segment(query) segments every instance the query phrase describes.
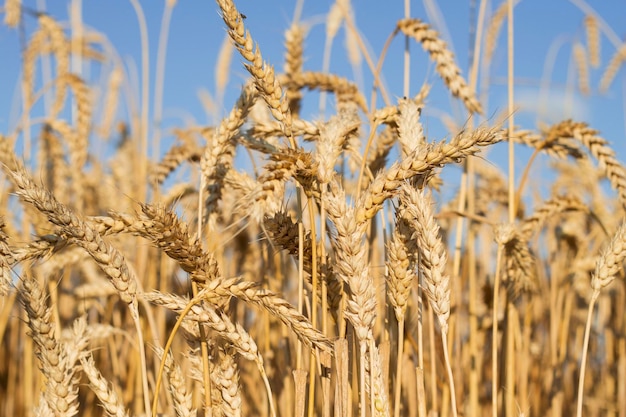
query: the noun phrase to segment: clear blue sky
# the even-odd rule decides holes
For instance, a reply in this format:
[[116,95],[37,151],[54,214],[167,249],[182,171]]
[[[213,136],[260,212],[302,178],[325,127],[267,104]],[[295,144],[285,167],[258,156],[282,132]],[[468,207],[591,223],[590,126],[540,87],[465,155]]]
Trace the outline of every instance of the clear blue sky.
[[[553,121],[570,116],[588,122],[612,142],[621,160],[626,160],[624,102],[626,83],[626,70],[621,69],[607,94],[599,95],[597,88],[600,77],[615,49],[606,36],[602,36],[602,66],[591,72],[592,96],[583,97],[575,91],[568,93],[567,87],[576,81],[571,56],[572,41],[586,42],[582,24],[584,13],[571,2],[564,0],[521,0],[515,8],[515,48],[516,96],[520,108],[515,119],[525,128],[535,128],[538,120]],[[215,93],[215,61],[226,32],[214,1],[178,0],[171,22],[164,90],[164,127],[183,126],[190,117],[199,123],[210,123],[198,99],[199,88]],[[129,67],[141,65],[141,46],[136,16],[129,0],[82,0],[82,17],[87,26],[105,34]],[[235,3],[247,17],[245,22],[267,61],[282,69],[283,35],[293,17],[295,1],[277,0],[240,0]],[[0,131],[7,134],[14,125],[19,112],[17,87],[20,73],[20,32],[1,25],[0,33]],[[424,80],[435,84],[423,120],[434,141],[445,137],[439,118],[440,112],[450,113],[461,124],[465,117],[455,100],[450,99],[421,47],[412,43],[412,94],[416,93]],[[427,12],[426,3],[433,3],[439,8],[445,27],[438,26],[449,38],[465,77],[468,73],[469,1],[413,1],[411,15],[436,25],[431,11]],[[356,22],[374,57],[378,56],[397,19],[403,16],[403,1],[352,0]],[[329,0],[305,0],[302,20],[312,25],[305,46],[305,70],[321,70],[324,39],[324,17],[333,2]],[[504,26],[493,63],[489,87],[488,117],[506,108],[506,91],[504,83],[506,72],[506,26]],[[148,25],[150,46],[151,82],[153,86],[158,37],[165,1],[143,0],[142,4]],[[393,98],[402,96],[402,40],[397,38],[388,53],[384,70],[388,90]],[[592,2],[596,11],[621,38],[626,16],[626,3],[616,0]],[[221,113],[227,112],[238,94],[246,74],[238,55],[233,56],[230,79]],[[334,45],[331,71],[355,80],[344,49],[344,32],[340,31]],[[30,9],[44,8],[61,23],[68,24],[69,1],[23,0]],[[549,87],[543,94],[550,98],[548,106],[542,105],[539,93],[548,53],[551,48],[557,52],[553,69],[548,73]],[[363,86],[368,98],[371,90],[371,79],[367,66],[363,62]],[[26,33],[31,33],[35,26],[34,17],[25,16]],[[316,103],[307,109],[314,116],[317,110]],[[173,137],[165,135],[164,144],[171,143]],[[93,76],[99,72],[94,65],[90,70]]]

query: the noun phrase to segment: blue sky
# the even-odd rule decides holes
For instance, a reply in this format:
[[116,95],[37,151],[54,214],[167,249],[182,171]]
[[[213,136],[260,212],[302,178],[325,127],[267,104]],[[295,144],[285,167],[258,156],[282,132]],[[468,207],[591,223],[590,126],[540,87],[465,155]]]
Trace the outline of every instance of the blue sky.
[[[591,71],[592,95],[584,97],[571,87],[576,78],[571,56],[572,42],[585,42],[583,24],[584,13],[569,0],[521,0],[515,8],[515,65],[517,110],[516,121],[525,128],[535,128],[538,121],[554,121],[571,116],[589,123],[611,141],[620,159],[626,161],[624,90],[626,86],[626,70],[621,69],[607,94],[600,95],[597,90],[598,82],[615,48],[606,36],[602,36],[602,63],[599,69]],[[215,95],[215,61],[226,32],[214,1],[179,0],[173,12],[168,47],[164,95],[164,147],[174,139],[167,132],[169,127],[185,126],[190,119],[201,124],[215,122],[205,113],[198,97],[200,88]],[[141,66],[141,45],[136,16],[130,0],[82,0],[82,19],[87,26],[105,35],[125,62],[127,69]],[[260,47],[264,58],[280,70],[283,64],[283,34],[293,18],[295,2],[283,0],[240,0],[235,3],[247,17],[245,23]],[[446,36],[466,77],[468,73],[469,1],[412,1],[411,14],[433,24]],[[461,125],[466,116],[456,100],[450,98],[421,47],[412,42],[411,94],[415,94],[425,79],[434,85],[424,116],[425,128],[434,141],[447,136],[439,116],[447,112]],[[9,133],[19,114],[18,95],[20,32],[0,25],[0,132]],[[377,57],[399,17],[403,16],[403,1],[352,0],[356,23],[373,57]],[[318,70],[322,68],[324,37],[324,18],[333,2],[329,0],[305,0],[301,19],[311,27],[305,44],[305,70]],[[495,55],[487,87],[489,102],[487,117],[492,117],[506,108],[506,27],[504,25]],[[165,1],[143,0],[142,4],[146,17],[149,35],[151,91],[153,86],[157,44]],[[388,53],[383,71],[389,93],[393,98],[402,96],[402,40],[397,37]],[[612,30],[621,30],[626,19],[626,6],[620,1],[596,1],[591,4]],[[231,75],[224,99],[218,112],[222,115],[228,112],[238,94],[246,74],[238,55],[233,55]],[[342,29],[335,40],[330,71],[352,79],[358,79],[348,62],[344,46],[344,33]],[[25,1],[24,5],[32,9],[45,9],[60,22],[68,24],[69,1]],[[362,62],[362,89],[369,98],[372,82],[369,70]],[[550,50],[556,51],[553,69],[547,72],[544,67]],[[318,117],[317,102],[313,101],[305,108],[309,117]],[[35,26],[34,17],[25,16],[26,33],[31,33]],[[94,65],[84,69],[98,81],[99,68]],[[437,9],[442,18],[438,23],[432,11]],[[614,36],[619,40],[625,33],[617,32]],[[542,78],[547,81],[541,95]],[[498,7],[500,1],[488,7]]]

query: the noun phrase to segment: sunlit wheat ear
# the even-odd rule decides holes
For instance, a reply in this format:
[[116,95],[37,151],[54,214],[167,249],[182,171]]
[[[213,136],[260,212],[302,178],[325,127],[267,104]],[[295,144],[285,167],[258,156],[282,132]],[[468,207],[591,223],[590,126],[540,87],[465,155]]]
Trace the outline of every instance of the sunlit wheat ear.
[[9,293],[12,285],[12,279],[10,265],[12,264],[13,256],[9,247],[8,242],[9,238],[5,230],[5,220],[3,216],[0,216],[0,297],[3,297]]
[[[193,409],[192,404],[192,394],[187,391],[183,373],[179,365],[175,362],[172,354],[168,352],[165,362],[165,370],[169,384],[169,390],[171,395],[173,407],[177,417],[190,417],[196,414],[196,410]],[[157,350],[157,356],[162,358],[163,354],[163,349],[159,348]]]
[[106,411],[108,415],[118,417],[127,417],[128,415],[122,401],[119,397],[115,388],[116,387],[110,387],[108,381],[105,379],[97,368],[92,355],[89,354],[85,357],[81,358],[82,369],[89,380],[89,386],[99,399],[102,406]]
[[549,199],[536,209],[532,215],[524,219],[520,227],[520,238],[528,242],[534,234],[538,233],[548,219],[558,214],[570,211],[588,211],[587,206],[577,198],[569,196],[556,196]]
[[494,231],[495,236],[495,240],[503,249],[504,262],[505,268],[503,268],[504,273],[504,277],[503,281],[506,285],[509,292],[509,296],[513,299],[520,295],[520,291],[532,291],[538,288],[534,259],[531,253],[527,242],[523,240],[517,227],[510,224],[503,224],[497,226]]
[[597,19],[592,14],[585,16],[584,23],[585,30],[586,36],[587,48],[589,52],[590,63],[593,68],[597,68],[600,66],[601,54],[601,47],[599,29]]
[[250,34],[245,27],[242,16],[236,8],[232,0],[216,0],[222,11],[222,17],[229,30],[228,32],[236,47],[242,56],[247,61],[244,65],[253,77],[254,84],[260,95],[267,104],[272,114],[276,120],[283,122],[285,136],[290,138],[291,120],[288,101],[283,96],[282,88],[275,74],[273,67],[263,60],[259,47],[255,45],[253,40]]
[[426,141],[423,130],[423,127],[420,121],[421,108],[414,100],[406,99],[401,99],[398,105],[399,113],[397,118],[398,130],[398,139],[401,145],[402,153],[403,158],[407,157],[410,153],[414,151],[419,147],[425,145]]
[[79,410],[78,397],[77,399],[78,390],[75,361],[70,358],[64,344],[60,342],[59,337],[55,333],[55,326],[51,320],[52,311],[46,304],[46,295],[42,290],[38,283],[31,278],[25,278],[20,289],[20,297],[28,317],[28,323],[41,365],[40,369],[47,379],[45,392],[42,398],[47,404],[48,408],[54,411],[53,415],[64,416],[72,416],[77,414]]
[[239,133],[239,130],[245,121],[256,98],[256,94],[248,88],[244,88],[236,104],[227,117],[221,121],[219,126],[214,133],[208,136],[208,140],[202,156],[200,164],[205,183],[206,200],[205,204],[206,208],[206,214],[209,215],[215,212],[222,193],[224,179],[228,171],[232,167],[236,145],[235,138]]
[[5,12],[4,24],[11,28],[14,28],[18,26],[21,20],[21,0],[6,0],[4,4],[4,14]]
[[598,131],[589,127],[587,124],[570,120],[566,120],[551,127],[547,135],[549,137],[558,137],[573,138],[581,142],[591,153],[598,161],[600,167],[604,172],[612,186],[617,191],[622,206],[626,208],[626,170],[623,166],[617,159],[614,150],[609,146],[609,142],[598,135]]
[[306,71],[293,75],[287,79],[285,77],[285,82],[288,88],[299,89],[312,89],[335,93],[339,108],[346,103],[356,103],[360,109],[367,113],[367,103],[363,95],[358,88],[358,86],[347,79],[333,74],[311,71]]
[[578,390],[577,407],[577,417],[582,417],[583,400],[587,353],[590,335],[591,324],[593,309],[602,289],[606,287],[613,282],[617,275],[623,268],[623,264],[626,257],[626,222],[622,222],[609,244],[597,260],[595,270],[592,276],[591,285],[593,292],[589,305],[581,355],[581,360]]
[[413,38],[422,45],[423,49],[429,53],[431,58],[436,64],[436,70],[454,96],[460,98],[464,103],[468,111],[475,113],[482,113],[482,107],[477,99],[474,91],[471,91],[466,81],[461,75],[461,71],[454,60],[454,56],[444,41],[440,39],[438,33],[427,24],[418,19],[403,19],[398,22],[397,27],[404,35],[409,36]]
[[168,178],[171,173],[186,161],[198,162],[200,160],[202,149],[192,141],[188,140],[180,144],[173,145],[165,154],[161,160],[150,168],[149,175],[149,179],[151,183],[160,185]]
[[601,93],[606,93],[608,89],[613,81],[617,73],[626,59],[626,44],[621,44],[618,48],[612,57],[605,70],[601,78],[599,88]]
[[376,301],[375,290],[369,270],[369,263],[366,258],[366,249],[363,241],[365,229],[363,224],[355,223],[354,209],[347,206],[345,192],[333,181],[330,188],[331,192],[327,193],[327,203],[326,208],[329,218],[335,226],[336,234],[333,238],[333,242],[336,273],[349,288],[349,297],[346,315],[355,328],[357,337],[361,341],[366,340],[370,337],[375,317]]
[[334,178],[335,172],[335,166],[338,162],[338,158],[351,135],[360,127],[360,121],[355,105],[351,108],[345,108],[340,110],[338,114],[320,127],[320,137],[317,143],[317,151],[314,157],[318,165],[318,178],[321,184],[326,184]]
[[[288,80],[297,74],[301,73],[303,69],[303,50],[304,39],[307,30],[304,26],[298,23],[293,23],[285,33],[285,59],[284,70],[285,76]],[[285,97],[288,102],[291,113],[294,118],[299,117],[302,95],[299,89],[292,86],[286,85]]]
[[450,312],[450,279],[446,272],[447,255],[439,234],[439,227],[434,218],[431,206],[432,202],[423,192],[419,192],[407,185],[402,185],[400,197],[402,201],[403,219],[410,219],[410,224],[414,232],[413,239],[417,239],[417,245],[420,252],[421,269],[424,274],[425,292],[432,307],[437,316],[440,325],[443,331],[447,331],[447,323]]
[[408,305],[409,297],[412,286],[413,280],[417,279],[414,269],[410,267],[412,265],[409,244],[413,250],[417,250],[417,246],[409,243],[411,235],[406,219],[398,218],[396,222],[396,227],[387,245],[387,250],[388,258],[386,262],[388,274],[387,281],[387,287],[389,296],[389,300],[394,309],[395,317],[399,321],[403,320]]
[[109,75],[105,96],[102,107],[102,114],[99,126],[98,133],[102,138],[107,139],[110,137],[113,123],[117,114],[119,99],[119,92],[124,76],[122,69],[117,66],[114,67]]
[[240,417],[242,414],[242,400],[240,383],[239,378],[239,370],[233,354],[229,349],[218,351],[217,363],[211,374],[211,378],[221,397],[220,410],[225,417]]
[[585,49],[583,45],[579,43],[575,43],[573,47],[573,51],[574,59],[578,74],[578,85],[579,89],[582,94],[587,95],[590,93],[589,78],[589,72],[587,62],[587,55]]
[[232,57],[234,49],[233,44],[227,35],[223,41],[216,60],[215,69],[216,98],[218,105],[222,105],[224,92],[230,78],[230,73]]
[[50,49],[49,53],[51,53],[55,56],[57,65],[56,68],[56,76],[57,80],[55,84],[56,89],[55,100],[51,112],[50,117],[55,118],[61,110],[64,104],[67,85],[65,77],[68,75],[70,62],[70,44],[66,38],[63,30],[57,22],[48,15],[42,14],[39,18],[39,22],[43,31],[47,34]]
[[569,156],[575,159],[585,158],[586,154],[580,144],[572,138],[565,137],[549,134],[542,135],[528,130],[515,130],[511,137],[516,143],[520,143],[546,153],[551,156],[557,158],[565,158]]
[[479,146],[487,146],[502,140],[502,134],[495,129],[481,128],[472,131],[462,131],[448,143],[444,142],[419,148],[405,159],[393,165],[388,169],[379,173],[366,191],[362,194],[356,207],[356,221],[361,223],[373,218],[382,207],[383,203],[394,195],[405,180],[421,175],[427,174],[433,169],[449,163],[456,162],[479,151]]
[[508,2],[502,2],[491,18],[487,27],[485,41],[485,53],[484,58],[487,63],[491,62],[493,56],[496,48],[501,28],[507,14],[508,8]]

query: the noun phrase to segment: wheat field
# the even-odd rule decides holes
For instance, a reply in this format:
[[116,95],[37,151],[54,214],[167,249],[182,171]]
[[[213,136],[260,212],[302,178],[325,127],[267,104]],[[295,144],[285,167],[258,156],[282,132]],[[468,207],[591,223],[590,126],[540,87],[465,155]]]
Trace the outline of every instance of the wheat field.
[[[4,26],[26,34],[21,54],[18,122],[14,130],[0,132],[0,416],[395,416],[626,416],[626,300],[623,265],[626,254],[626,170],[600,128],[573,118],[527,128],[516,125],[514,64],[507,75],[508,105],[494,113],[477,92],[478,81],[498,51],[513,64],[514,40],[505,30],[515,19],[514,1],[476,2],[473,53],[481,59],[464,69],[432,23],[409,15],[399,16],[383,49],[372,53],[356,25],[349,0],[333,2],[324,17],[328,47],[342,26],[347,38],[346,56],[361,56],[374,85],[364,87],[346,76],[306,68],[307,24],[297,19],[285,28],[283,62],[269,62],[233,0],[216,0],[214,25],[222,25],[228,39],[215,62],[215,80],[224,88],[231,64],[247,74],[234,103],[215,125],[182,125],[163,133],[150,126],[162,116],[163,61],[157,58],[155,103],[147,103],[145,94],[129,103],[128,85],[136,81],[94,29],[74,31],[50,14],[33,11],[18,0],[6,0],[0,10]],[[601,46],[607,33],[600,18],[590,7],[580,9],[581,36],[570,44],[576,89],[582,94],[611,92],[624,59],[626,43],[614,49],[611,61],[602,62]],[[432,68],[432,83],[409,87],[409,73],[405,68],[404,91],[387,91],[382,63],[390,60]],[[445,118],[447,137],[433,137],[428,128],[431,89],[443,89],[462,110],[461,118]],[[74,72],[75,59],[101,66],[108,88],[96,89],[97,77]],[[302,110],[322,95],[326,101],[323,118]],[[402,57],[386,54],[393,41],[408,45]],[[177,6],[175,0],[163,4],[165,23]],[[536,178],[543,178],[548,193],[537,191]],[[47,66],[49,83],[37,75]],[[412,57],[419,50],[429,62]],[[165,135],[176,138],[167,149]],[[549,162],[538,168],[538,157]]]

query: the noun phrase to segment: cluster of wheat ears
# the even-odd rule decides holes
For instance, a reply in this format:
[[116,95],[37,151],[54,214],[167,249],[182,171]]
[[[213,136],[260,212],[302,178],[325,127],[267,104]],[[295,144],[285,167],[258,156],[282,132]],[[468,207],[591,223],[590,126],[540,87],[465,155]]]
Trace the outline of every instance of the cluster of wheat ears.
[[[0,228],[0,412],[4,416],[356,416],[486,416],[490,415],[626,416],[626,295],[623,285],[608,285],[622,274],[626,237],[621,215],[626,204],[626,171],[600,133],[581,121],[566,120],[535,132],[515,128],[512,91],[502,124],[482,121],[483,106],[475,93],[478,65],[473,65],[465,79],[451,51],[429,24],[408,16],[398,21],[388,40],[404,38],[424,48],[443,84],[465,109],[466,124],[451,128],[449,139],[427,137],[421,119],[431,88],[424,84],[418,94],[391,101],[379,74],[387,47],[375,64],[356,28],[349,0],[338,0],[327,13],[327,37],[331,40],[343,24],[354,53],[364,56],[376,83],[368,101],[355,82],[325,71],[308,71],[303,59],[307,25],[297,21],[285,32],[285,63],[281,74],[266,60],[232,0],[216,0],[230,41],[250,75],[230,113],[214,126],[188,126],[175,129],[176,144],[159,156],[160,132],[149,133],[147,94],[127,103],[128,119],[117,108],[128,82],[122,62],[104,38],[86,30],[68,30],[47,13],[34,13],[15,0],[7,0],[3,9],[5,25],[18,28],[25,18],[38,22],[22,54],[21,115],[15,131],[0,134],[2,182]],[[513,0],[505,1],[489,16],[480,0],[474,55],[491,59],[500,27],[513,20]],[[588,69],[600,67],[600,29],[596,15],[583,16],[586,39],[572,46],[582,92],[589,91]],[[489,161],[483,149],[507,141],[510,162],[517,146],[533,150],[519,180]],[[552,158],[553,184],[548,198],[533,195],[529,173],[537,155]],[[334,97],[332,115],[316,121],[300,117],[306,90],[316,90]],[[70,63],[77,59],[108,69],[109,87],[99,96],[90,80],[72,71]],[[448,187],[439,174],[448,165],[456,165],[461,184],[446,202],[437,191]],[[599,89],[608,89],[625,56],[623,45],[605,68]],[[46,114],[35,119],[30,113],[46,97]],[[249,155],[254,167],[234,163],[237,152]],[[39,66],[49,66],[48,82],[36,82]],[[164,21],[170,17],[176,1],[166,1]],[[161,106],[156,103],[154,119],[161,118]],[[511,64],[513,38],[507,40]],[[409,49],[401,59],[409,68]]]

